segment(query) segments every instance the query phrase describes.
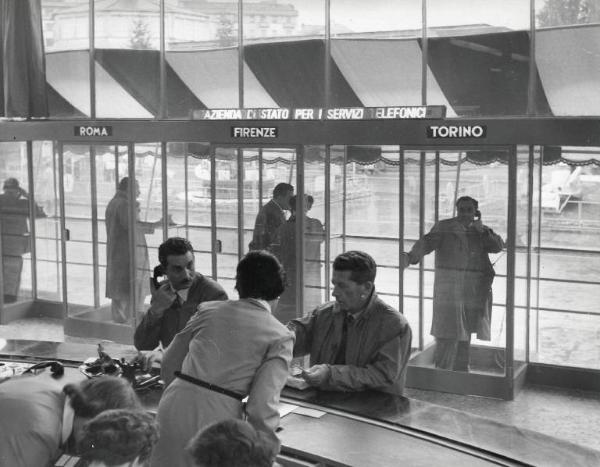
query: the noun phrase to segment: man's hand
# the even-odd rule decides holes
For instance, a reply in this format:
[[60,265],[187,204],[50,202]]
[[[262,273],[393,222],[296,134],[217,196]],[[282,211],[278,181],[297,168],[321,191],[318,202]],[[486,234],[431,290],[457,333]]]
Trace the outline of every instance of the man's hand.
[[159,318],[163,315],[166,310],[171,307],[174,301],[177,297],[177,295],[171,288],[168,284],[162,283],[158,288],[154,288],[152,292],[152,303],[149,312],[151,312],[153,317]]
[[404,269],[408,268],[410,265],[410,258],[408,253],[404,252],[402,254],[402,263],[400,266]]
[[473,221],[472,225],[475,229],[477,232],[482,233],[488,230],[483,224],[481,220],[479,219],[477,219]]
[[162,351],[158,350],[153,351],[145,352],[138,351],[137,355],[131,362],[132,365],[138,363],[143,371],[147,373],[151,370],[155,362],[159,364],[162,362]]
[[318,387],[323,385],[329,379],[331,372],[329,365],[323,364],[317,364],[319,365],[314,365],[307,369],[302,371],[301,376],[306,382],[312,386]]

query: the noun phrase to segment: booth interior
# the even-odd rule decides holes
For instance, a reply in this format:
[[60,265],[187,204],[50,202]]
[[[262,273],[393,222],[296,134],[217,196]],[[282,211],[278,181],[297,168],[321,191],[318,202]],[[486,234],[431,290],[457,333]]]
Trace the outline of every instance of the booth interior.
[[[487,132],[501,135],[473,142],[426,139],[428,121],[418,122],[419,137],[407,138],[408,144],[375,144],[377,137],[388,143],[395,131],[413,134],[405,122],[330,122],[343,138],[366,140],[369,144],[292,144],[301,131],[310,139],[324,138],[318,121],[302,129],[277,121],[239,122],[241,127],[274,127],[284,136],[280,144],[247,138],[241,143],[232,137],[230,122],[213,122],[216,142],[180,141],[131,142],[120,137],[109,143],[99,136],[0,143],[4,185],[18,182],[20,211],[2,215],[2,241],[3,251],[1,324],[38,316],[60,319],[67,337],[131,344],[135,328],[151,300],[149,281],[158,262],[157,248],[167,237],[182,236],[193,244],[197,271],[217,280],[233,298],[236,263],[249,249],[258,210],[270,200],[276,183],[292,183],[298,197],[311,196],[305,215],[289,227],[284,265],[291,285],[279,302],[277,317],[283,322],[308,314],[318,305],[331,300],[331,265],[337,254],[350,250],[366,250],[377,261],[376,291],[381,298],[404,314],[414,332],[407,386],[422,389],[512,399],[525,381],[529,368],[561,366],[597,370],[598,364],[589,353],[576,351],[579,345],[598,346],[591,334],[600,279],[596,273],[599,206],[597,148],[551,145],[499,144],[510,123],[487,122]],[[505,247],[489,255],[492,269],[488,321],[472,337],[468,367],[460,372],[434,366],[436,343],[432,332],[437,276],[434,252],[405,270],[404,256],[438,221],[456,216],[456,201],[464,195],[477,199],[482,222],[501,238]],[[136,203],[127,215],[134,234],[121,241],[130,260],[127,320],[114,319],[110,289],[106,209],[124,177],[137,181],[128,188]],[[129,129],[112,122],[114,133],[126,134]],[[147,123],[131,124],[139,134]],[[74,126],[59,124],[65,135]],[[569,333],[556,332],[568,323]]]

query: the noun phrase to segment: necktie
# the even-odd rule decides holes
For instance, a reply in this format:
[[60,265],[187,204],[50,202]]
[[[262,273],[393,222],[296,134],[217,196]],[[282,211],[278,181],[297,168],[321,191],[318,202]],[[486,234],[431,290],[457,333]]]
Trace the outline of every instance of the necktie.
[[343,321],[342,332],[339,345],[338,351],[335,359],[334,364],[339,365],[343,365],[347,362],[345,361],[347,342],[348,326],[353,317],[349,313],[345,313],[344,319]]

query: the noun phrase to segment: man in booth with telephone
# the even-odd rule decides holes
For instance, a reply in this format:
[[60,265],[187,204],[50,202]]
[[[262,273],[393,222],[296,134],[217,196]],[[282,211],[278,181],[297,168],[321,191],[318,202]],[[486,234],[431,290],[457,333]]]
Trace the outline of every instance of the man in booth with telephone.
[[198,306],[201,302],[227,300],[228,296],[222,287],[215,281],[195,271],[193,248],[191,244],[187,239],[179,237],[170,237],[159,246],[158,254],[160,264],[154,268],[154,273],[151,279],[152,298],[150,307],[143,317],[134,334],[134,345],[139,350],[154,350],[161,344],[163,348],[167,347],[177,333],[183,329],[191,316],[195,313]]
[[431,333],[435,338],[434,364],[438,368],[457,371],[469,371],[469,357],[471,334],[476,333],[479,340],[491,340],[490,331],[492,300],[492,284],[495,273],[488,254],[501,252],[505,245],[501,237],[481,222],[481,214],[478,208],[478,201],[468,196],[462,196],[456,202],[457,216],[437,222],[430,231],[414,244],[410,252],[404,254],[404,268],[420,262],[425,255],[435,251],[435,270],[432,325]]

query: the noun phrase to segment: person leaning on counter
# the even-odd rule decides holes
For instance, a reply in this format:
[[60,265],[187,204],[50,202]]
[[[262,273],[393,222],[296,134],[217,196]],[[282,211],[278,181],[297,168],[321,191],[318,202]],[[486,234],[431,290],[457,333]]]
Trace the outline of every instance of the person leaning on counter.
[[290,321],[287,327],[295,334],[294,357],[300,357],[310,353],[310,367],[302,372],[302,376],[309,385],[325,390],[356,391],[371,389],[402,395],[406,376],[406,369],[411,349],[412,331],[405,317],[377,297],[375,289],[376,263],[369,254],[359,251],[348,251],[337,256],[333,264],[332,282],[335,301],[319,306],[308,316]]

